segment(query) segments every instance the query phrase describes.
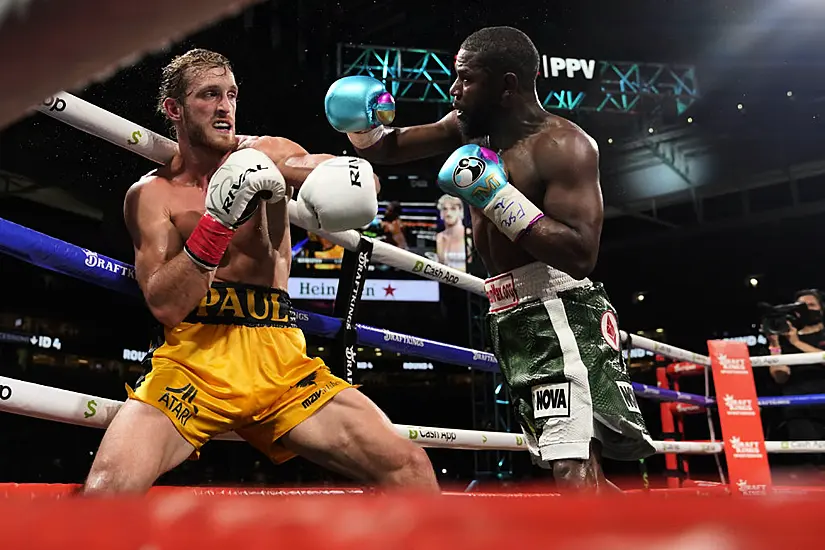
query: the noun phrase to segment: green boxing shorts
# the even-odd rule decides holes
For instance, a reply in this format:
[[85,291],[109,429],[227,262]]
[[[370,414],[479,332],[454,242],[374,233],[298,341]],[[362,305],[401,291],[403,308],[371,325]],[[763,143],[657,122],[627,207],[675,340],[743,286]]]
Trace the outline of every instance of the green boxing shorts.
[[578,280],[545,264],[534,263],[486,280],[485,288],[490,304],[488,324],[494,352],[509,388],[515,412],[524,433],[534,463],[547,469],[555,459],[589,459],[591,439],[601,441],[603,457],[620,460],[636,460],[652,455],[655,450],[639,408],[622,353],[617,316],[601,284],[586,279]]

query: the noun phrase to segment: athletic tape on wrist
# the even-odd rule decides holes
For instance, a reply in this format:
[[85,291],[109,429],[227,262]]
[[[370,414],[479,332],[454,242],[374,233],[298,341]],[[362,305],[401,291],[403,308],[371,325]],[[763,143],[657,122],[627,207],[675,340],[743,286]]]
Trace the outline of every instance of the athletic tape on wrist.
[[485,215],[493,221],[501,232],[514,242],[531,226],[544,216],[543,212],[523,195],[517,188],[509,184],[505,184],[495,196],[493,201],[484,208]]
[[209,214],[204,214],[184,245],[185,252],[194,263],[207,270],[216,270],[235,231],[226,227]]
[[358,149],[366,149],[376,144],[386,135],[391,131],[382,125],[365,132],[355,133],[348,133],[347,135],[351,143]]

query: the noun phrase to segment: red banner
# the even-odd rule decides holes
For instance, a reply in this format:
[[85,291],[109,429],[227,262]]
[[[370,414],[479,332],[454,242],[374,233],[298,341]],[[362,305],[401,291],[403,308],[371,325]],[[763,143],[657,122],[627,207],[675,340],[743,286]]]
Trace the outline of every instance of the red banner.
[[763,431],[748,348],[744,342],[724,341],[708,341],[712,365],[717,404],[723,436],[730,485],[732,494],[736,496],[757,496],[770,494],[772,484]]

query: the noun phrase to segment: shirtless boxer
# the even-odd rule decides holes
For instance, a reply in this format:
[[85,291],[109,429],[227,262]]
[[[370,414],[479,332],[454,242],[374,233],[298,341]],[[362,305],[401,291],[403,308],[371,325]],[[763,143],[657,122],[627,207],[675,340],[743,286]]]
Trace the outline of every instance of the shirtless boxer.
[[146,492],[158,477],[200,451],[203,445],[218,434],[234,431],[279,464],[297,454],[356,479],[379,485],[438,490],[432,467],[423,449],[397,435],[386,417],[367,397],[331,373],[321,359],[306,357],[306,345],[287,294],[291,249],[287,201],[296,187],[299,210],[314,227],[333,231],[363,226],[377,214],[376,182],[369,163],[360,159],[311,154],[287,138],[235,136],[237,86],[229,61],[218,53],[195,49],[175,59],[164,69],[159,108],[173,125],[181,151],[171,162],[135,183],[125,195],[124,217],[134,243],[136,276],[150,311],[164,327],[164,340],[147,355],[148,372],[139,382],[106,431],[84,487],[85,493]]
[[[603,217],[597,146],[593,139],[572,122],[545,112],[535,90],[540,57],[533,43],[524,33],[508,26],[478,30],[464,41],[455,61],[457,78],[451,88],[454,110],[437,123],[404,128],[383,127],[375,113],[387,100],[381,82],[362,79],[334,83],[326,97],[327,117],[334,128],[347,134],[361,156],[375,163],[399,163],[453,152],[439,173],[439,184],[445,192],[462,198],[471,208],[474,241],[491,277],[484,283],[491,306],[488,321],[494,351],[511,392],[517,416],[525,434],[534,463],[552,471],[561,489],[598,491],[609,486],[601,472],[600,455],[621,460],[636,460],[655,452],[636,401],[621,352],[617,315],[601,284],[587,280],[596,263]],[[358,95],[363,109],[354,109]]]
[[445,228],[436,235],[436,253],[439,262],[461,271],[466,271],[467,267],[466,243],[467,231],[464,225],[464,207],[461,199],[450,195],[443,195],[437,202],[437,209]]

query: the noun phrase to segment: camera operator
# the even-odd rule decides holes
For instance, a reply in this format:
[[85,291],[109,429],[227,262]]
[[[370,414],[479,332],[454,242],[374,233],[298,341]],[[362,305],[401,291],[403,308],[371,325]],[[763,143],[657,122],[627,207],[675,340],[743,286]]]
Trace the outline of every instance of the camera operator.
[[[823,324],[823,301],[820,292],[814,288],[796,292],[795,301],[806,306],[797,309],[791,320],[785,319],[786,329],[774,328],[777,333],[766,334],[771,355],[803,353],[817,353],[825,351],[825,324]],[[783,395],[793,395],[825,393],[825,365],[799,365],[792,368],[786,365],[770,366],[770,375],[781,386]],[[825,440],[825,408],[791,406],[783,409],[785,429],[789,440]],[[799,463],[823,464],[818,455],[794,455],[800,459]]]

